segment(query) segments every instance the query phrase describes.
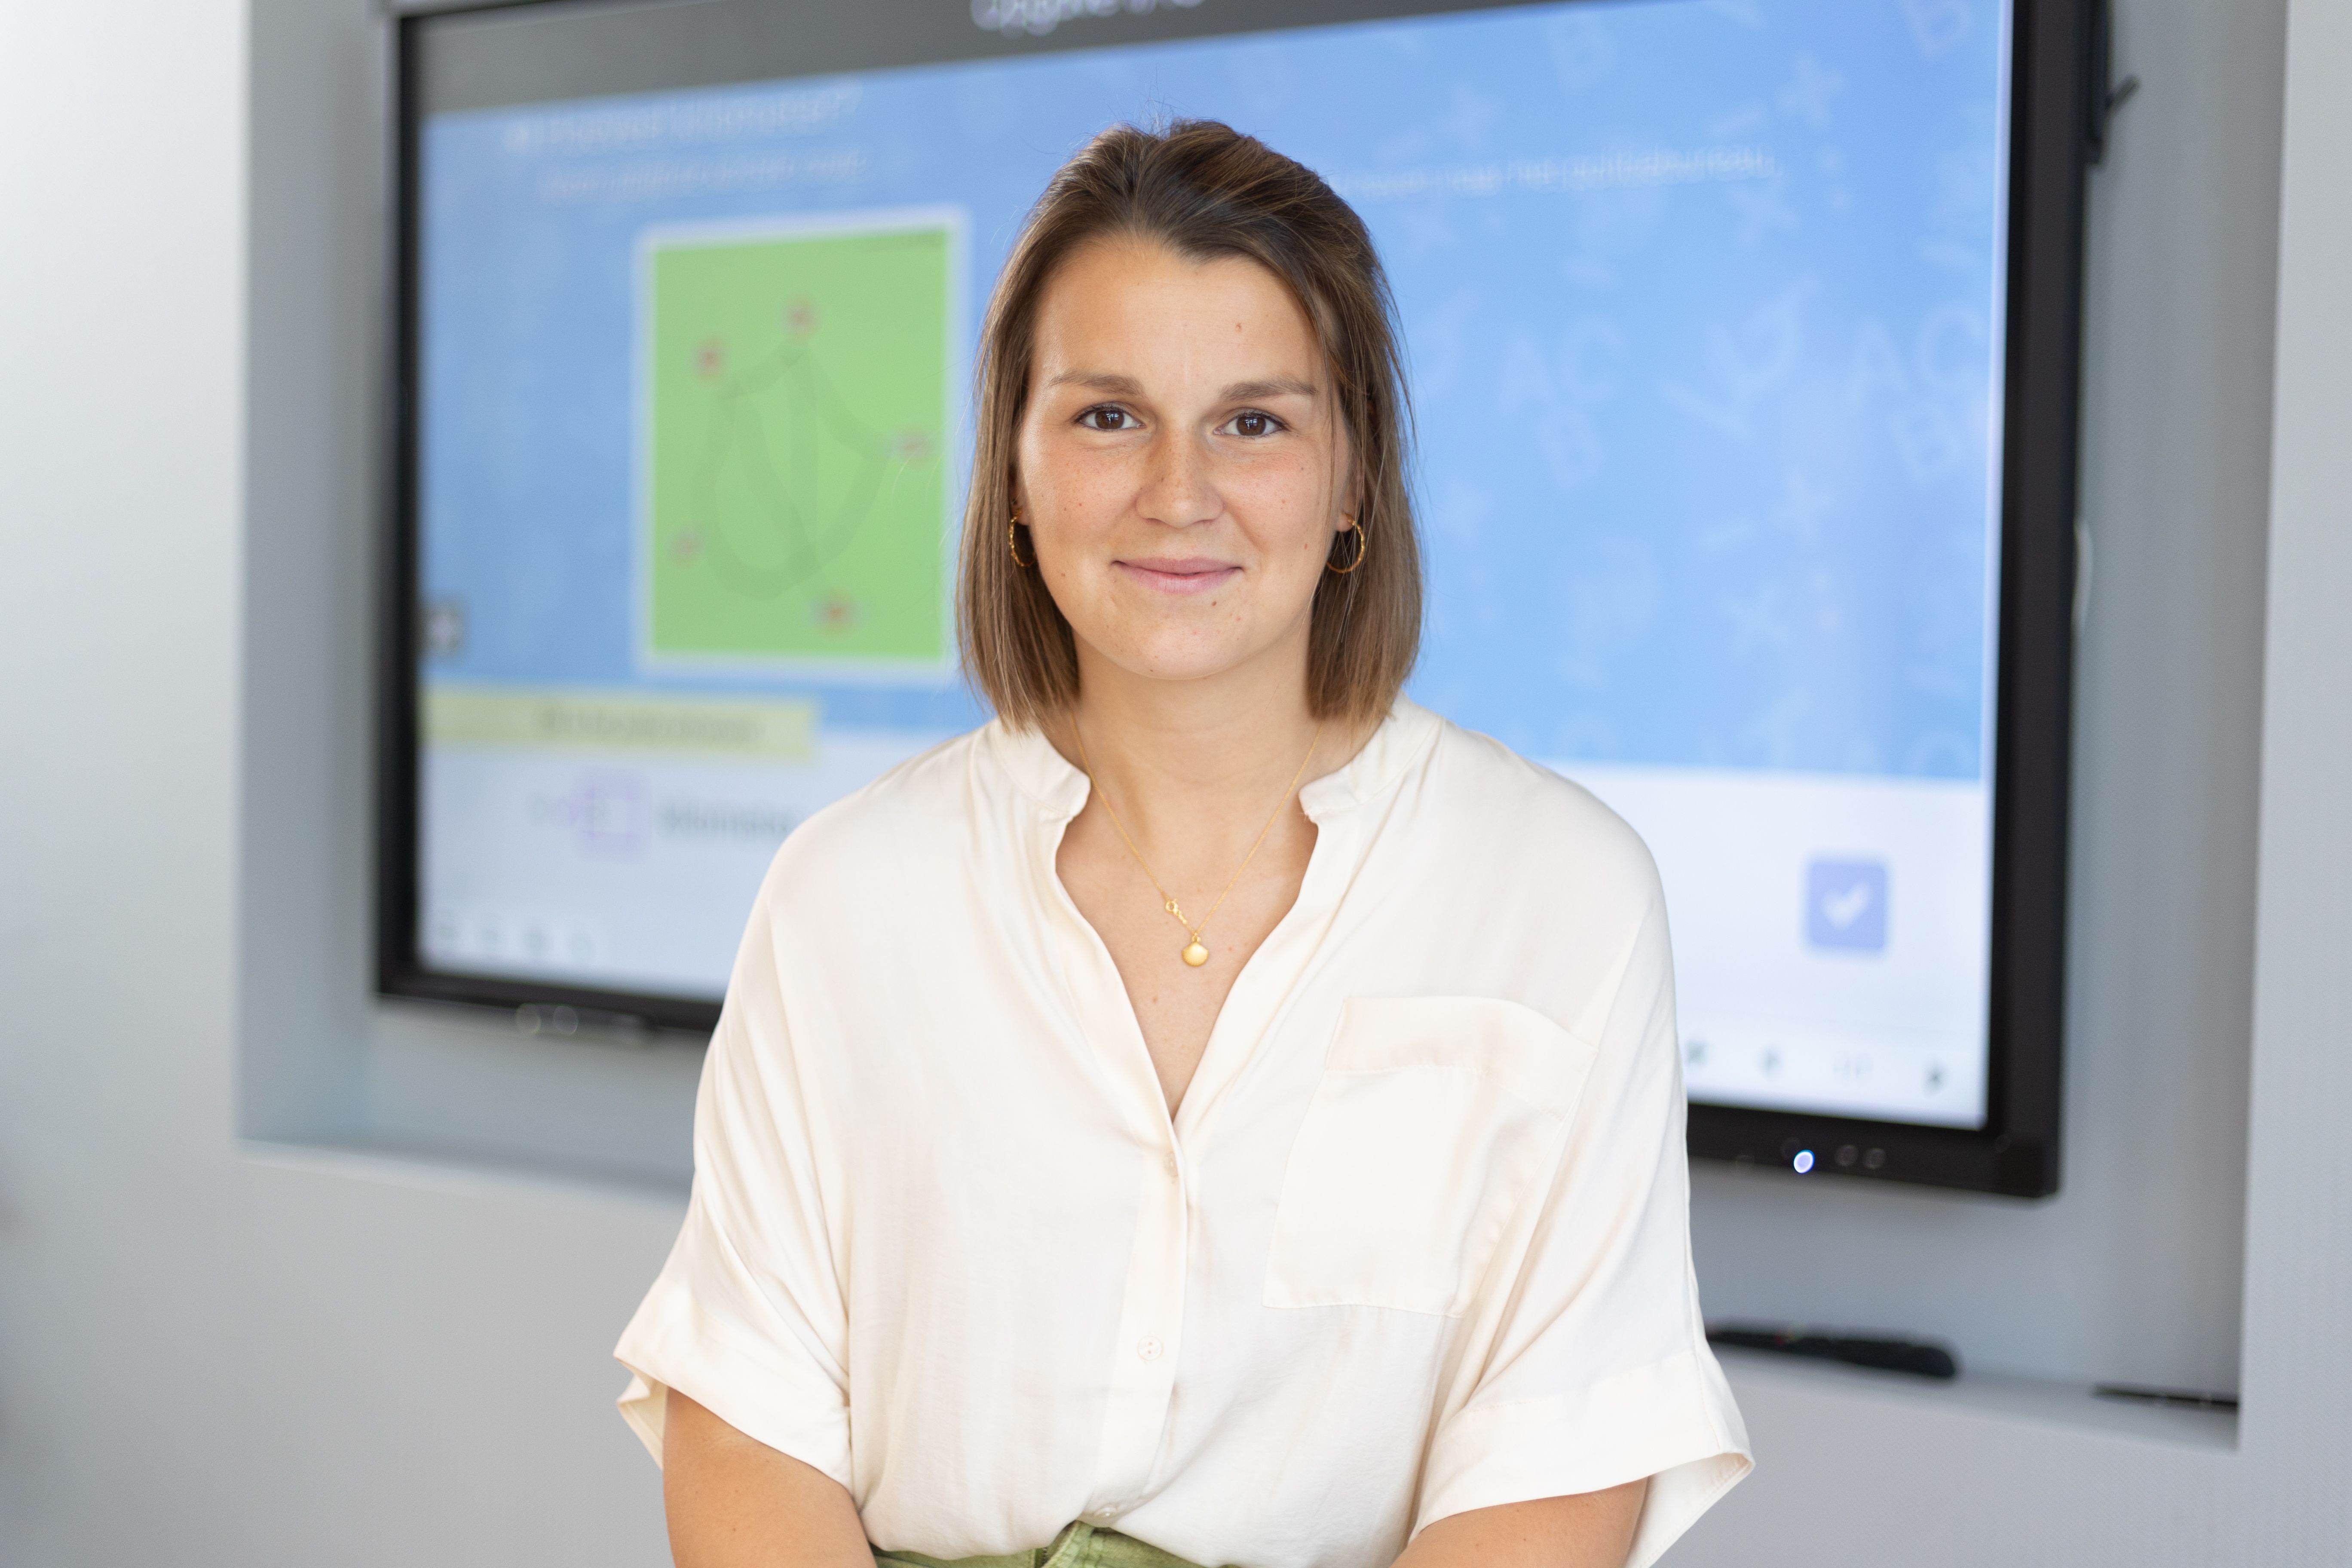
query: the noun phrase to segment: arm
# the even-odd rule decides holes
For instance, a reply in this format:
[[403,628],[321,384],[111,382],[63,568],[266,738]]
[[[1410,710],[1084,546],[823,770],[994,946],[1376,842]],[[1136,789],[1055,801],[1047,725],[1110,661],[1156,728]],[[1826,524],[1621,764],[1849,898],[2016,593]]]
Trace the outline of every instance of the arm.
[[1438,1520],[1415,1536],[1394,1568],[1623,1568],[1649,1485],[1645,1479],[1599,1491],[1476,1509]]
[[678,1568],[875,1568],[874,1559],[848,1491],[824,1472],[746,1436],[692,1399],[673,1389],[668,1391],[662,1441],[664,1495],[673,1558]]

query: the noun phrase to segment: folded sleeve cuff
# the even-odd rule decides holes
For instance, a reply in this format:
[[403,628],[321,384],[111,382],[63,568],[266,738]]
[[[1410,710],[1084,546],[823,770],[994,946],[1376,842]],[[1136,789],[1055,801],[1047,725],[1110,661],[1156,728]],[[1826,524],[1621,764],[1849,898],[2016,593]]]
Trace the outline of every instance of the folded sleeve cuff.
[[621,1415],[660,1463],[667,1392],[675,1387],[747,1436],[824,1472],[847,1488],[851,1480],[848,1415],[838,1385],[789,1346],[732,1331],[728,1324],[698,1310],[686,1292],[666,1279],[645,1301],[616,1348],[614,1356],[635,1375],[618,1402]]
[[1719,1498],[1753,1468],[1743,1426],[1714,1358],[1686,1352],[1659,1363],[1622,1373],[1576,1394],[1466,1408],[1443,1425],[1428,1454],[1416,1532],[1444,1517],[1486,1507],[1600,1490],[1645,1478],[1651,1482],[1626,1568],[1647,1568]]

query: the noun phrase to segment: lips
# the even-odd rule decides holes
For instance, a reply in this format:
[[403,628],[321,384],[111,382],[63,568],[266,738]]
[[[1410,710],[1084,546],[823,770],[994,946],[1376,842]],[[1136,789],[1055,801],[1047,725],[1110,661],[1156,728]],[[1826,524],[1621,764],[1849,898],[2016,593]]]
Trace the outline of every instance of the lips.
[[1149,557],[1118,560],[1114,563],[1120,573],[1139,584],[1161,593],[1181,595],[1208,592],[1237,577],[1241,568],[1228,562],[1204,557]]

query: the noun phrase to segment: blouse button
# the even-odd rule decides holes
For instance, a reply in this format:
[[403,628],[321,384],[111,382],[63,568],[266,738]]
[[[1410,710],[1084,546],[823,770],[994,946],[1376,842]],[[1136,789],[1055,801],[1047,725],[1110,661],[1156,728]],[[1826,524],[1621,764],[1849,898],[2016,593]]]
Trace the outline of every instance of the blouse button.
[[1157,1338],[1144,1338],[1137,1343],[1136,1352],[1139,1358],[1147,1362],[1156,1361],[1162,1353],[1164,1346]]

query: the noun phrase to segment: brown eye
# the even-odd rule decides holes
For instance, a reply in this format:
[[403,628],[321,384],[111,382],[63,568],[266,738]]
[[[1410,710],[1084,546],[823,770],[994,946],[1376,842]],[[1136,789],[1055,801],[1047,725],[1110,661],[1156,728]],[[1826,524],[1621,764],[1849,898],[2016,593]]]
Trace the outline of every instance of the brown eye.
[[1130,417],[1125,411],[1115,407],[1098,407],[1089,409],[1080,416],[1080,423],[1087,428],[1105,432],[1118,432],[1131,427]]
[[1277,426],[1276,421],[1269,416],[1260,411],[1247,411],[1236,416],[1233,423],[1235,433],[1244,437],[1258,438],[1272,434]]

